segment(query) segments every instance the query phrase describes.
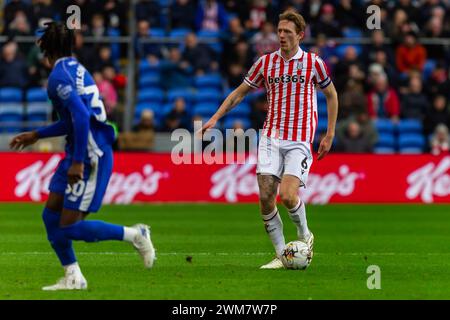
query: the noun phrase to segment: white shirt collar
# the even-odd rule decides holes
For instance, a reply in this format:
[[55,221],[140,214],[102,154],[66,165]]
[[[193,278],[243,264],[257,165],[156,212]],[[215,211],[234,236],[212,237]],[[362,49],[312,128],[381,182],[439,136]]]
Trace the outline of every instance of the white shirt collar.
[[63,57],[56,60],[58,61],[56,61],[54,66],[56,66],[58,63],[68,59],[74,58],[72,56],[68,57],[70,56],[65,56],[67,57]]
[[[298,50],[296,54],[288,60],[285,61],[289,61],[293,59],[301,59],[303,56],[303,50],[299,47],[298,46]],[[281,47],[277,52],[277,53],[280,57],[284,59],[282,55],[281,54]]]

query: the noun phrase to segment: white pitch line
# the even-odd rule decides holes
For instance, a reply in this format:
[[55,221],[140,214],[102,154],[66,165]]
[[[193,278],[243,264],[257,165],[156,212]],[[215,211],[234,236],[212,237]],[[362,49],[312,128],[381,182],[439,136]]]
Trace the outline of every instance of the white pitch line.
[[[221,256],[258,256],[273,255],[273,252],[157,252],[157,256],[182,256],[187,255],[208,256],[212,256],[216,255]],[[426,255],[430,256],[445,255],[450,255],[450,252],[442,253],[408,253],[402,252],[398,253],[394,252],[366,252],[368,253],[360,252],[332,253],[323,253],[314,253],[314,255],[343,256],[413,256]],[[55,252],[45,251],[34,251],[32,252],[0,252],[0,256],[15,255],[53,255]],[[131,252],[76,252],[77,255],[134,255],[137,253]]]

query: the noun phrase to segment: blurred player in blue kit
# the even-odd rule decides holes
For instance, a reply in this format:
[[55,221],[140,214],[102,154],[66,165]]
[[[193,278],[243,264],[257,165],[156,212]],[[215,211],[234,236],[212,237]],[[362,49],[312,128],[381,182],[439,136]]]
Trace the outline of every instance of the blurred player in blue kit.
[[49,188],[50,193],[42,216],[50,243],[65,270],[65,276],[54,285],[43,287],[42,290],[62,290],[87,289],[87,282],[80,269],[72,245],[72,240],[82,240],[88,242],[111,240],[127,241],[132,244],[143,258],[145,267],[152,268],[155,257],[155,251],[151,240],[149,227],[143,224],[126,227],[99,221],[86,220],[87,214],[99,211],[111,174],[113,165],[112,144],[115,138],[114,130],[107,122],[106,112],[97,87],[91,75],[72,55],[74,40],[74,31],[66,27],[63,23],[52,22],[47,24],[37,44],[53,68],[48,80],[48,95],[59,117],[59,121],[51,125],[17,135],[10,141],[10,147],[15,150],[20,150],[43,138],[62,136],[66,136],[65,158],[60,162],[56,171],[51,180]]

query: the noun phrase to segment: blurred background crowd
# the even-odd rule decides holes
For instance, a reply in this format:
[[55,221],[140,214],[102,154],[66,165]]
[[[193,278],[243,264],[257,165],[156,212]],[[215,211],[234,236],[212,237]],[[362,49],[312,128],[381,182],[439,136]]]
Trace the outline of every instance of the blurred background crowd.
[[[17,132],[52,120],[52,110],[45,93],[46,83],[50,70],[33,41],[37,29],[47,20],[65,20],[70,15],[65,11],[70,4],[77,4],[81,9],[81,30],[76,32],[75,55],[93,75],[101,93],[109,119],[120,132],[118,149],[151,149],[155,134],[181,128],[193,131],[193,120],[204,120],[212,115],[229,92],[240,85],[247,71],[258,57],[278,49],[277,29],[278,15],[285,10],[293,9],[302,14],[307,22],[306,38],[301,48],[317,53],[326,62],[339,96],[339,115],[334,150],[342,152],[410,153],[430,152],[440,154],[449,152],[450,100],[450,1],[432,0],[365,1],[361,0],[247,0],[147,0],[135,1],[103,0],[53,1],[49,0],[10,0],[3,3],[0,22],[1,35],[0,84],[0,131],[7,133]],[[265,93],[263,89],[253,92],[220,123],[220,128],[262,128],[268,106]],[[369,16],[366,8],[372,4],[380,7],[381,29],[369,30],[366,23]],[[325,97],[318,93],[319,124],[317,138],[326,130],[327,121]],[[132,98],[126,96],[127,86],[134,88]],[[124,124],[124,116],[131,113],[131,123]],[[127,50],[129,46],[134,50],[131,58]],[[138,137],[143,132],[147,134],[143,140]],[[117,43],[113,39],[127,39]]]

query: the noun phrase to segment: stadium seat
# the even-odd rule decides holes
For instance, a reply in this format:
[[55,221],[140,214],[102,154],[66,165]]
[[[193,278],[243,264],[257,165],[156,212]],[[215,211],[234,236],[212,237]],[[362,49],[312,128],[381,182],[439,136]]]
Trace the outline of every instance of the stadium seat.
[[358,56],[360,56],[362,52],[362,48],[361,45],[350,44],[344,44],[336,47],[336,53],[339,59],[342,59],[345,53],[345,50],[350,46],[354,47],[356,51]]
[[241,103],[238,105],[226,114],[226,117],[229,118],[249,118],[251,112],[251,108],[249,104],[245,103]]
[[145,102],[150,102],[159,104],[163,102],[164,98],[164,93],[161,89],[151,88],[146,88],[148,89],[143,89],[139,91],[138,96],[138,103]]
[[395,138],[393,134],[385,133],[379,133],[378,140],[375,147],[378,148],[391,148],[395,149],[396,147],[396,142]]
[[419,154],[423,153],[423,152],[422,148],[408,147],[404,148],[400,147],[399,152],[402,154]]
[[182,97],[187,103],[191,104],[195,102],[196,100],[196,94],[193,90],[189,89],[172,89],[174,90],[169,90],[167,93],[167,99],[169,103],[171,103],[175,101],[178,97]]
[[[118,43],[112,43],[110,44],[111,52],[111,59],[114,61],[116,61],[120,59],[120,44]],[[107,33],[108,36],[115,37],[119,37],[120,35],[120,30],[117,28],[108,28]]]
[[204,118],[208,118],[212,116],[217,110],[218,109],[218,105],[214,103],[199,103],[193,106],[193,115],[196,116],[198,115],[204,117]]
[[377,154],[394,154],[396,152],[395,149],[396,148],[384,147],[375,147],[374,149],[374,153]]
[[422,134],[423,128],[422,123],[420,120],[414,119],[403,119],[405,120],[400,120],[397,126],[397,127],[399,134],[409,133],[413,133]]
[[347,28],[343,29],[343,34],[345,38],[361,38],[363,35],[361,30],[357,28]]
[[0,102],[4,103],[17,102],[21,102],[22,100],[22,91],[20,88],[8,87],[2,87],[4,88],[0,88]]
[[240,118],[234,117],[232,118],[228,118],[224,120],[223,125],[223,129],[232,129],[234,125],[235,122],[238,121],[242,123],[245,130],[251,127],[251,123],[249,119],[247,118]]
[[155,73],[159,72],[159,63],[152,64],[147,60],[146,59],[142,59],[139,64],[139,72],[142,77],[143,74],[150,73]]
[[184,39],[187,34],[193,31],[189,30],[191,29],[181,28],[173,28],[169,33],[169,37],[172,38],[182,38]]
[[425,146],[425,138],[422,134],[406,133],[404,134],[400,133],[398,141],[399,147],[400,148],[402,149],[407,148],[419,148],[423,150]]
[[22,131],[22,124],[24,120],[24,109],[22,103],[2,103],[0,106],[0,132],[15,133]]
[[26,93],[26,101],[29,102],[46,102],[48,99],[46,90],[42,88],[30,88]]
[[328,127],[327,121],[323,121],[325,120],[322,118],[320,119],[319,119],[317,128],[316,129],[316,133],[319,134],[326,131],[327,129],[327,125]]
[[44,102],[31,102],[33,103],[28,103],[26,110],[26,116],[28,121],[48,121],[50,117],[52,111],[52,107],[50,103]]
[[222,79],[220,75],[218,74],[208,74],[206,75],[197,76],[194,78],[194,82],[195,86],[199,89],[208,88],[213,88],[217,89],[222,90]]
[[394,124],[391,120],[387,119],[376,119],[378,120],[374,121],[375,128],[376,128],[379,134],[385,133],[388,134],[394,134],[396,128]]
[[160,84],[160,78],[159,74],[155,73],[148,73],[150,74],[145,74],[139,78],[138,84],[140,89],[149,88],[158,88]]
[[432,59],[427,59],[424,66],[423,73],[423,78],[424,80],[428,80],[428,79],[435,68],[436,66],[436,61]]
[[162,28],[151,28],[149,32],[149,35],[152,37],[165,37],[166,35],[166,31]]
[[209,102],[213,103],[218,104],[223,101],[221,99],[222,95],[221,91],[213,89],[204,89],[199,91],[198,91],[196,95],[196,102],[198,103]]

